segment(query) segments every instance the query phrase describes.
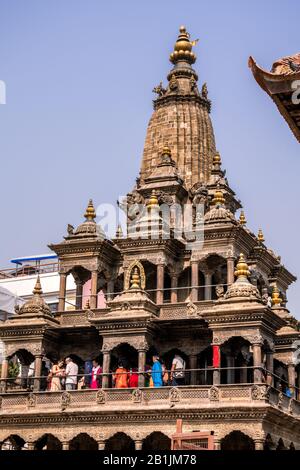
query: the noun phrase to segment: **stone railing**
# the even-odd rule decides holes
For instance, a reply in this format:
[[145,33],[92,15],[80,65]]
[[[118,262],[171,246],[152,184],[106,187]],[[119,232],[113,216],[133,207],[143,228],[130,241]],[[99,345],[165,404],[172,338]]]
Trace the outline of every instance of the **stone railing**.
[[206,309],[210,304],[211,306],[211,301],[197,301],[199,302],[191,303],[193,302],[185,303],[167,304],[163,305],[160,309],[160,313],[159,318],[163,320],[189,319],[190,318],[201,318],[202,314],[202,311]]
[[300,402],[286,396],[274,389],[262,384],[235,384],[231,385],[205,386],[164,387],[160,388],[118,389],[83,390],[52,392],[8,392],[0,396],[0,416],[15,413],[19,414],[36,412],[51,413],[67,410],[71,412],[99,410],[105,411],[120,410],[133,411],[149,409],[169,409],[171,405],[184,410],[230,407],[261,407],[268,405],[279,409],[296,417],[300,417]]

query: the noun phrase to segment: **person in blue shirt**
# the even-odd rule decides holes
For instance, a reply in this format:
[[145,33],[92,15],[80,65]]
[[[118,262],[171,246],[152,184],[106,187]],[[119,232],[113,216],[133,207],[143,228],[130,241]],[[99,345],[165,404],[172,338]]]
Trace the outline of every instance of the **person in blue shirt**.
[[153,358],[153,365],[151,371],[151,375],[154,387],[161,387],[163,386],[162,375],[162,366],[157,355],[154,355]]

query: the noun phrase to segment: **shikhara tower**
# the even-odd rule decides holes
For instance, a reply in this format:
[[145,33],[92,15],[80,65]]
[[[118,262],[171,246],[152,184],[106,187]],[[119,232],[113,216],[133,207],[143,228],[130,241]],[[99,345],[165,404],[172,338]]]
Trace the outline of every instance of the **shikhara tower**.
[[[123,236],[119,228],[114,240],[109,240],[97,222],[93,202],[89,202],[84,222],[75,229],[70,226],[64,240],[49,247],[59,256],[60,282],[58,310],[54,316],[44,303],[39,279],[32,299],[19,309],[17,315],[0,325],[0,337],[5,342],[6,357],[2,365],[0,428],[0,442],[11,440],[15,448],[26,445],[29,449],[44,447],[70,449],[79,448],[160,450],[168,448],[177,418],[183,418],[185,430],[213,431],[216,449],[300,448],[300,407],[298,390],[300,374],[297,357],[298,323],[286,307],[288,287],[295,279],[265,242],[262,230],[257,236],[248,229],[244,212],[236,213],[242,207],[226,178],[215,142],[210,116],[210,104],[206,83],[198,88],[198,76],[193,66],[196,60],[189,34],[182,26],[170,59],[173,65],[166,88],[161,84],[155,88],[154,111],[148,126],[140,173],[136,185],[127,196],[128,225],[139,219],[142,234],[149,224],[148,216],[154,209],[158,210],[157,238]],[[43,357],[55,360],[72,354],[82,370],[85,361],[100,356],[104,373],[102,389],[50,392],[40,390]],[[204,241],[196,250],[192,250],[187,237],[174,238],[172,219],[169,239],[162,236],[162,219],[158,208],[163,204],[170,206],[175,203],[182,207],[190,205],[196,226],[195,206],[202,204],[204,209]],[[176,350],[187,361],[186,386],[155,388],[145,387],[144,372],[154,352],[158,352],[168,368]],[[9,360],[16,354],[25,366],[35,360],[35,377],[32,390],[14,388],[7,381]],[[120,357],[141,372],[138,389],[112,389],[111,373]],[[73,274],[77,286],[74,310],[70,311],[65,303],[66,277]],[[138,212],[136,204],[144,204],[148,209],[143,215]],[[285,391],[284,382],[288,382],[289,394]]]

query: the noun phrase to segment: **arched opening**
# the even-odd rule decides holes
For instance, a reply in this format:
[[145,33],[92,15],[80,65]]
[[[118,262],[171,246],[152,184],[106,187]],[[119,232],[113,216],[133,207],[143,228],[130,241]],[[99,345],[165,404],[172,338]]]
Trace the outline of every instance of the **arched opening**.
[[[163,354],[161,358],[166,367],[167,370],[170,371],[172,366],[172,363],[176,355],[180,356],[185,362],[185,369],[189,369],[189,358],[185,353],[180,350],[176,348],[174,348],[169,351]],[[190,376],[189,372],[184,372],[182,375],[184,380],[181,382],[185,382],[182,384],[188,385],[190,382]],[[171,382],[170,385],[172,385]]]
[[8,358],[9,363],[8,366],[8,378],[7,389],[13,389],[17,388],[26,389],[31,389],[33,386],[33,380],[35,365],[35,358],[32,353],[24,349],[20,349]]
[[283,438],[280,438],[277,445],[276,450],[277,451],[281,451],[286,450],[286,448],[282,439]]
[[4,440],[2,443],[1,450],[21,450],[24,448],[25,444],[25,440],[20,437],[21,436],[15,435],[11,435],[5,439]]
[[160,432],[153,432],[144,439],[142,447],[142,451],[148,452],[155,451],[166,451],[171,449],[171,441],[169,437],[164,434]]
[[[75,309],[78,310],[84,309],[86,305],[90,295],[89,291],[88,296],[84,295],[87,292],[84,292],[84,288],[85,284],[89,281],[90,277],[90,271],[81,266],[75,266],[70,272],[72,275],[74,279],[76,285],[75,302]],[[67,309],[71,307],[71,306],[67,304]]]
[[[136,372],[138,368],[138,353],[136,349],[127,343],[121,343],[112,350],[111,355],[111,369],[114,374],[110,378],[110,387],[114,386],[118,388],[122,385],[123,389],[125,385],[125,381],[127,381],[129,387],[129,374],[125,376],[126,372],[132,371]],[[115,375],[115,380],[112,379]],[[123,372],[121,371],[123,366]],[[119,375],[123,373],[123,376]]]
[[178,278],[178,291],[177,298],[178,302],[186,302],[190,296],[191,288],[190,290],[191,282],[191,268],[187,266],[180,274]]
[[244,337],[232,337],[221,346],[221,367],[226,369],[221,372],[221,384],[244,383],[253,383],[253,369],[250,367],[253,366],[253,357],[250,342],[243,338]]
[[38,439],[35,444],[35,450],[62,450],[62,444],[59,439],[54,436],[51,434],[45,434],[45,435]]
[[287,365],[281,362],[276,359],[274,359],[274,388],[275,388],[279,391],[285,392],[288,385],[288,376]]
[[170,303],[171,299],[171,278],[167,268],[165,268],[164,277],[164,285],[163,298],[163,302],[166,303]]
[[118,432],[107,440],[105,444],[105,451],[126,451],[127,453],[136,451],[135,450],[135,444],[133,440],[126,434],[122,432]]
[[255,450],[255,447],[253,439],[252,439],[248,436],[240,431],[233,431],[222,439],[221,442],[221,450],[226,451],[235,451],[237,450],[242,451],[246,451]]
[[98,446],[97,441],[87,434],[85,433],[81,433],[75,437],[70,441],[69,448],[71,450],[90,450],[90,451],[94,450],[98,450]]
[[212,385],[213,383],[213,371],[211,368],[213,359],[212,354],[212,346],[208,346],[207,348],[202,351],[198,355],[198,368],[201,369],[197,374],[197,382],[195,382],[200,384],[198,385]]
[[200,270],[204,273],[206,273],[204,283],[205,287],[204,292],[204,298],[207,300],[214,300],[224,295],[227,289],[227,261],[221,256],[217,254],[212,254],[200,262]]
[[153,302],[156,302],[157,277],[157,266],[152,263],[146,260],[142,263],[144,268],[146,281],[146,291]]

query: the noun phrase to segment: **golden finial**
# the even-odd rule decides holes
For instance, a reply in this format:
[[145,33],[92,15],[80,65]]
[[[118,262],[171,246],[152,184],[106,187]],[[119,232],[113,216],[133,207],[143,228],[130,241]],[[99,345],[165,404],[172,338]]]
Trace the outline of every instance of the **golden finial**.
[[36,295],[42,295],[43,293],[42,289],[39,275],[38,275],[35,286],[33,290],[33,294]]
[[216,165],[221,165],[221,157],[219,152],[216,152],[216,153],[213,158],[213,164]]
[[152,190],[151,196],[150,197],[147,203],[147,209],[156,208],[157,208],[159,204],[158,203],[158,199],[155,190]]
[[123,238],[123,233],[122,229],[121,224],[118,224],[118,226],[116,232],[116,238],[118,239]]
[[240,214],[239,220],[239,224],[242,226],[245,226],[247,222],[244,211],[242,210]]
[[88,221],[92,221],[96,218],[96,214],[93,203],[92,199],[90,199],[85,213],[84,216]]
[[250,275],[250,271],[249,270],[248,265],[245,260],[244,256],[241,252],[237,265],[236,266],[235,276],[238,278],[243,277],[247,277]]
[[162,152],[162,156],[168,155],[167,156],[171,157],[171,150],[167,144],[165,145],[164,146]]
[[273,306],[280,305],[282,302],[282,298],[281,300],[279,290],[277,286],[278,285],[274,285],[273,287],[272,294],[272,304]]
[[218,188],[215,192],[214,197],[212,201],[212,204],[216,205],[219,204],[225,204],[225,199],[223,195],[223,192],[219,189]]
[[259,229],[258,233],[257,238],[260,243],[263,243],[265,240],[262,230],[263,229]]
[[134,268],[131,274],[130,287],[130,289],[140,289],[141,287],[141,282],[139,270],[137,267],[134,267]]
[[185,61],[190,63],[190,64],[194,63],[196,59],[196,55],[192,52],[192,48],[199,40],[190,41],[190,35],[186,30],[185,26],[181,26],[180,28],[178,37],[174,47],[174,51],[170,55],[170,61],[175,64],[179,61]]

